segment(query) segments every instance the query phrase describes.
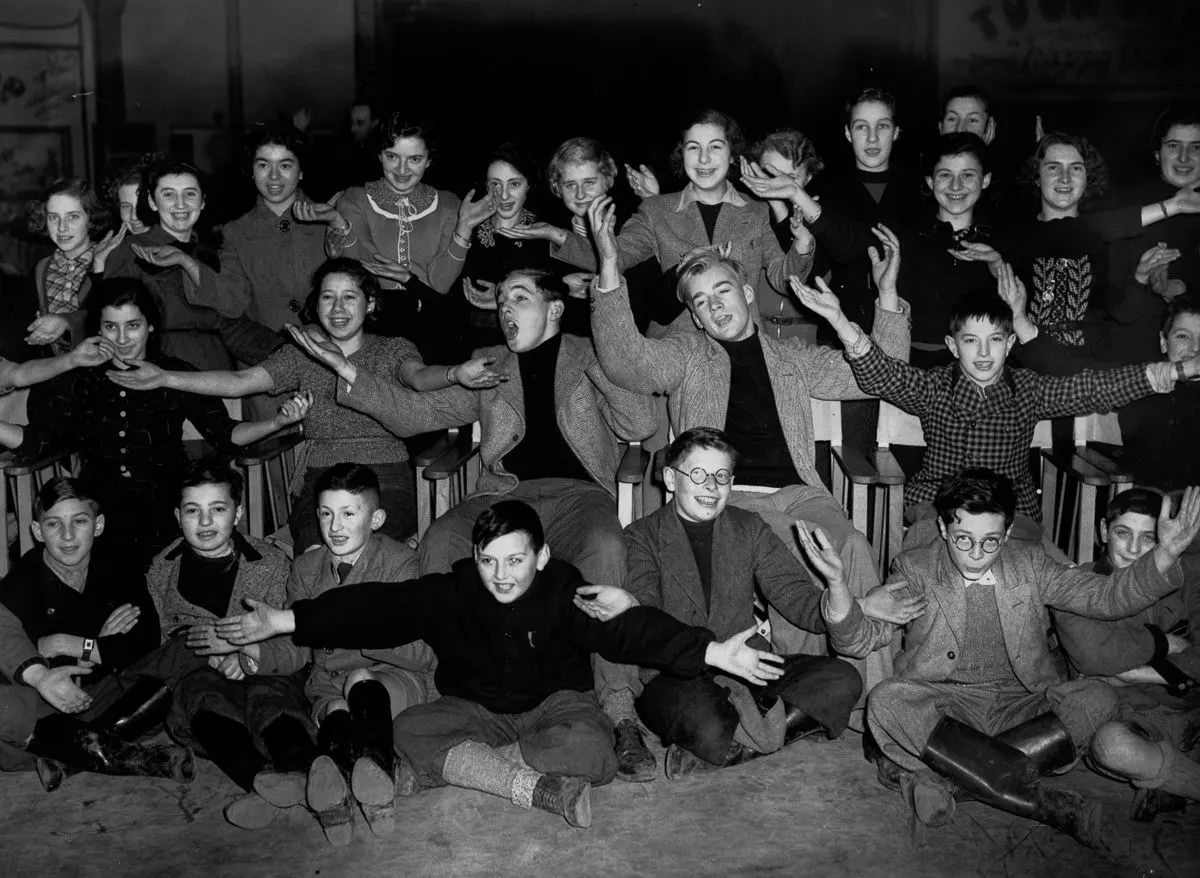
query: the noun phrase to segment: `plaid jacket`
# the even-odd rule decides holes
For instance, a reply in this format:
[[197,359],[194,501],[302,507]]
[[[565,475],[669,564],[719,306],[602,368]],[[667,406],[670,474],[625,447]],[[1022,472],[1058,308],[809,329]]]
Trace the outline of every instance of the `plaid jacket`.
[[1112,411],[1153,392],[1142,364],[1107,370],[1087,370],[1071,377],[1053,377],[1022,369],[1006,368],[997,382],[982,388],[965,375],[957,363],[923,370],[890,357],[873,344],[865,355],[849,360],[855,377],[864,391],[875,394],[921,419],[927,450],[920,470],[905,487],[909,506],[932,502],[942,480],[966,467],[981,466],[1009,476],[1017,492],[1017,511],[1040,521],[1040,509],[1030,471],[1028,454],[1037,422],[1043,419]]

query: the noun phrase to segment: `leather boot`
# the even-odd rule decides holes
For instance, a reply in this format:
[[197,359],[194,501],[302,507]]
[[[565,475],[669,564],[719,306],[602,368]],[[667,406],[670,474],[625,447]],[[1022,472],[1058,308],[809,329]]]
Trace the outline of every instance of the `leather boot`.
[[1036,767],[1040,776],[1064,772],[1074,766],[1077,756],[1070,734],[1055,713],[1047,712],[999,734],[994,738],[1021,751]]
[[733,741],[724,760],[719,763],[710,762],[675,744],[669,745],[665,759],[665,773],[668,778],[674,780],[695,773],[739,765],[764,755],[746,747],[737,741]]
[[315,813],[329,843],[335,846],[347,846],[353,838],[353,813],[351,808],[350,795],[343,772],[330,755],[320,755],[314,761],[308,772],[306,794],[308,807]]
[[353,686],[347,696],[352,722],[355,760],[351,774],[351,789],[372,831],[383,836],[394,831],[395,765],[390,698],[384,685],[376,680],[364,680]]
[[318,752],[330,756],[347,776],[351,773],[355,761],[353,727],[350,712],[338,709],[327,714],[319,725],[317,738]]
[[172,690],[158,680],[148,677],[139,677],[120,698],[99,717],[89,723],[93,728],[113,732],[126,741],[134,741],[150,733],[163,723],[171,707],[173,696]]
[[39,765],[39,776],[47,792],[53,792],[68,775],[81,771],[120,776],[138,776],[170,778],[182,783],[190,783],[195,777],[194,755],[190,749],[172,745],[134,744],[123,740],[113,733],[94,729],[74,718],[62,715],[54,715],[38,721],[26,750],[42,758],[45,765]]
[[590,804],[591,783],[587,778],[575,776],[543,775],[538,779],[532,795],[532,807],[562,816],[572,827],[589,827],[592,819]]
[[[788,704],[785,711],[785,731],[784,746],[788,745],[815,733],[822,731],[823,727],[820,722],[806,713],[798,707]],[[820,736],[826,741],[830,740],[827,734]]]
[[190,731],[208,759],[240,787],[247,792],[254,791],[254,777],[265,768],[267,761],[258,750],[248,729],[242,724],[232,719],[207,710],[201,710],[194,715],[190,723]]
[[1113,838],[1100,804],[1072,791],[1043,786],[1035,763],[1018,749],[948,717],[943,717],[927,743],[921,757],[930,767],[973,795],[978,800],[1004,811],[1042,822],[1070,835],[1087,846],[1105,851],[1107,840]]
[[614,750],[618,759],[617,779],[626,782],[652,782],[657,774],[657,764],[655,756],[651,753],[646,744],[645,739],[636,721],[629,719],[623,719],[614,728]]

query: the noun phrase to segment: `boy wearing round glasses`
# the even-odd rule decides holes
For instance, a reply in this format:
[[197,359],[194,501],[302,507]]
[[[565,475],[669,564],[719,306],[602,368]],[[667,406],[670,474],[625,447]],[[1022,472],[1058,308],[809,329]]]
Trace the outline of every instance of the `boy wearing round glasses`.
[[[1093,679],[1065,680],[1051,657],[1047,643],[1048,607],[1094,618],[1121,618],[1143,609],[1181,586],[1183,577],[1177,560],[1200,530],[1200,489],[1187,488],[1175,518],[1165,503],[1158,517],[1158,544],[1130,566],[1105,576],[1053,562],[1039,543],[1008,539],[1018,501],[1010,478],[982,467],[964,470],[943,483],[934,500],[941,540],[899,555],[888,582],[906,582],[909,595],[928,598],[928,611],[906,627],[903,651],[895,660],[896,677],[876,685],[867,699],[868,723],[881,752],[877,757],[880,783],[900,790],[921,823],[938,827],[953,818],[956,798],[962,795],[1057,828],[1092,847],[1103,847],[1113,838],[1100,805],[1073,791],[1042,786],[1040,776],[1067,771],[1086,750],[1096,730],[1118,713],[1118,698],[1106,683]],[[801,529],[801,543],[829,586],[823,612],[834,648],[847,655],[862,655],[893,638],[895,625],[865,619],[846,587],[841,561],[819,530],[812,535]]]

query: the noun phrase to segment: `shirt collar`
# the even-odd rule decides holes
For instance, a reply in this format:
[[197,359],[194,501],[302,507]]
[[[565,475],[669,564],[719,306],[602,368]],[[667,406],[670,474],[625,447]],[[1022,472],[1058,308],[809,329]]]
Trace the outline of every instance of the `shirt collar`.
[[[232,540],[235,552],[248,561],[253,562],[261,560],[262,556],[239,531],[235,530],[232,536]],[[164,560],[173,560],[180,557],[188,547],[187,541],[181,538],[164,556]]]
[[[727,203],[737,207],[745,207],[747,202],[729,180],[725,180],[725,188],[719,203]],[[694,183],[689,183],[680,193],[679,201],[675,209],[675,213],[681,213],[693,202],[698,201],[696,189]]]
[[994,566],[986,571],[979,579],[973,581],[962,578],[964,587],[969,587],[976,584],[985,585],[990,585],[994,586],[998,584],[998,580],[996,576]]

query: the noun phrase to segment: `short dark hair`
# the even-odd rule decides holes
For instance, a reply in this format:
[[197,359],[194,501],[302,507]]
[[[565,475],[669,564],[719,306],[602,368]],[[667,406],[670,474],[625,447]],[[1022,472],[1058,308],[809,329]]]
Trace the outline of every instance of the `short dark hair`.
[[547,303],[555,301],[565,301],[569,295],[568,290],[562,278],[558,273],[538,268],[521,268],[510,271],[501,281],[501,285],[516,277],[524,277],[533,281],[536,287]]
[[824,168],[824,164],[817,152],[814,144],[808,137],[798,130],[789,128],[777,130],[769,134],[750,148],[749,153],[756,161],[761,162],[763,153],[768,150],[773,150],[790,161],[798,169],[803,167],[811,178]]
[[1085,167],[1086,181],[1085,189],[1081,201],[1081,206],[1094,202],[1106,193],[1109,183],[1109,173],[1107,165],[1101,154],[1085,136],[1056,131],[1046,133],[1037,144],[1034,152],[1026,162],[1021,175],[1024,185],[1036,189],[1040,186],[1040,166],[1049,148],[1056,145],[1065,145],[1075,148],[1083,159]]
[[1136,487],[1121,492],[1114,496],[1109,502],[1104,516],[1106,523],[1110,525],[1121,515],[1127,513],[1132,513],[1144,515],[1157,519],[1160,512],[1164,493],[1148,488]]
[[972,132],[963,131],[939,135],[923,153],[921,165],[923,176],[932,177],[937,164],[945,156],[972,155],[979,161],[984,175],[990,171],[989,149],[982,139]]
[[677,266],[676,296],[678,300],[691,310],[690,298],[687,294],[688,290],[688,283],[693,277],[718,266],[726,268],[733,272],[740,286],[744,286],[747,282],[744,269],[738,260],[713,250],[706,249],[695,253]]
[[535,551],[540,551],[545,544],[543,525],[535,510],[525,502],[517,500],[505,500],[494,504],[479,515],[472,529],[472,545],[477,550],[481,550],[493,540],[511,533],[520,532],[527,533]]
[[94,335],[99,333],[103,310],[107,307],[119,308],[125,305],[134,305],[144,316],[149,326],[155,330],[150,339],[150,345],[155,344],[162,320],[158,306],[151,292],[140,279],[124,277],[105,277],[94,285],[86,303],[88,334]]
[[731,469],[736,468],[738,453],[736,448],[723,430],[711,427],[695,427],[687,430],[678,435],[667,448],[665,461],[668,466],[675,466],[684,460],[696,448],[725,452],[730,457]]
[[941,116],[944,117],[950,102],[958,98],[974,98],[980,101],[985,111],[990,117],[992,114],[993,101],[990,93],[980,86],[972,84],[966,84],[954,88],[945,94],[941,104]]
[[179,499],[181,503],[184,490],[203,485],[226,485],[235,504],[240,505],[243,497],[244,479],[239,471],[223,461],[205,458],[192,463],[185,472],[180,484]]
[[70,476],[57,476],[47,481],[36,494],[33,505],[33,518],[39,519],[54,506],[65,500],[78,500],[89,504],[94,515],[99,513],[100,505],[95,496],[83,481]]
[[877,87],[868,87],[862,89],[854,95],[847,99],[843,107],[846,126],[852,121],[852,114],[855,107],[861,103],[870,102],[885,104],[895,123],[896,111],[896,97],[890,92]]
[[495,162],[502,162],[508,164],[516,170],[525,178],[530,189],[536,189],[538,182],[538,166],[527,151],[519,144],[512,142],[505,142],[497,147],[488,155],[485,165],[485,169]]
[[741,126],[733,117],[721,111],[711,108],[702,111],[681,127],[678,141],[671,154],[670,159],[671,168],[676,174],[684,175],[683,154],[684,138],[691,127],[703,124],[710,124],[722,129],[725,139],[729,146],[730,155],[729,178],[736,179],[738,164],[735,160],[744,153],[746,148],[746,139]]
[[1190,314],[1200,315],[1200,299],[1188,293],[1172,299],[1169,303],[1160,328],[1160,334],[1164,337],[1168,336],[1176,321],[1181,315]]
[[325,492],[341,490],[356,495],[364,496],[367,503],[372,509],[378,509],[381,502],[381,486],[376,472],[369,466],[352,462],[341,462],[330,467],[319,475],[314,485],[314,498],[319,505],[320,495]]
[[244,172],[251,177],[257,152],[260,148],[270,145],[280,146],[291,152],[296,158],[301,170],[305,168],[309,149],[307,136],[293,127],[280,125],[257,125],[247,133],[244,144],[243,153]]
[[1171,128],[1177,126],[1200,126],[1200,106],[1194,105],[1192,106],[1172,106],[1167,108],[1156,118],[1152,133],[1151,143],[1152,151],[1158,153]]
[[1016,496],[1012,481],[1009,477],[986,468],[977,467],[965,469],[943,481],[934,499],[934,506],[940,520],[947,526],[952,525],[957,510],[962,510],[969,514],[995,513],[1003,516],[1006,528],[1011,526],[1015,518]]
[[374,133],[378,150],[381,152],[391,148],[397,140],[404,138],[420,138],[425,145],[427,158],[431,159],[435,157],[437,151],[436,136],[432,125],[428,122],[409,120],[402,113],[394,112],[376,126]]
[[61,194],[73,197],[78,200],[87,219],[89,238],[96,240],[103,235],[111,225],[111,215],[99,192],[85,179],[78,177],[69,177],[56,180],[48,187],[42,200],[33,203],[29,224],[30,231],[42,231],[46,229],[47,215],[46,205],[52,196]]
[[564,141],[553,154],[547,166],[547,177],[549,188],[554,195],[561,197],[561,184],[563,169],[567,165],[594,162],[598,165],[600,174],[607,179],[609,187],[613,184],[619,171],[614,159],[598,140],[586,137],[576,137]]
[[[332,274],[344,274],[352,278],[362,291],[368,305],[373,302],[379,307],[380,288],[378,279],[365,268],[358,260],[348,257],[336,257],[324,261],[314,272],[309,293],[299,314],[300,319],[306,323],[317,323],[318,301],[324,281]],[[365,326],[373,325],[375,313],[367,313]]]
[[149,201],[153,201],[154,192],[160,180],[164,177],[170,175],[190,175],[194,177],[200,190],[202,197],[206,194],[207,183],[206,176],[195,166],[189,163],[168,158],[157,163],[148,169],[144,178],[146,195]]
[[119,168],[104,184],[104,191],[111,210],[119,217],[119,190],[122,186],[133,185],[137,187],[135,211],[138,220],[146,226],[153,225],[155,215],[148,206],[147,179],[149,168],[164,160],[165,156],[160,153],[144,153],[132,162]]
[[976,290],[963,295],[957,302],[951,311],[948,324],[948,332],[952,335],[961,330],[968,319],[984,319],[990,321],[1010,336],[1013,332],[1013,314],[1010,306],[995,292],[986,290]]

